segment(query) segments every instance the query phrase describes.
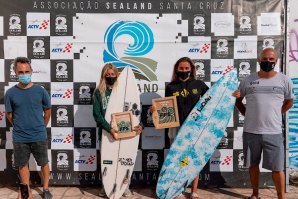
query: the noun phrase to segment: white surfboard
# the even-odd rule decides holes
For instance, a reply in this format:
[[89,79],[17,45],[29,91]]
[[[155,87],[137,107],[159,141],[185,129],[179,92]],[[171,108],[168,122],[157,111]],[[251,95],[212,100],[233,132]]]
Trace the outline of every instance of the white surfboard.
[[[137,154],[139,139],[139,135],[131,138],[125,138],[117,140],[113,139],[109,132],[103,130],[102,134],[101,153],[101,168],[103,185],[106,193],[109,198],[117,199],[121,197],[128,185],[128,184],[123,181],[128,178],[130,180],[133,170]],[[111,120],[111,114],[128,111],[133,111],[133,126],[138,126],[140,119],[140,95],[133,72],[130,67],[125,67],[118,78],[118,85],[113,88],[108,104],[106,112],[105,118],[109,123]]]

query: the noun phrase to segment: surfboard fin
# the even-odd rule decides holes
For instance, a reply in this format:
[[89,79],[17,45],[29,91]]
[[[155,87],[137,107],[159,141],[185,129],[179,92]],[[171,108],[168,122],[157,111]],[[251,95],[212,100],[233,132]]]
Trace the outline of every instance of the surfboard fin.
[[114,186],[112,192],[115,193],[117,188],[117,184],[114,184]]
[[183,192],[186,192],[187,187],[188,183],[188,180],[187,180],[184,185],[184,189]]
[[106,176],[107,172],[107,167],[104,167],[104,169],[102,175],[105,176]]
[[125,176],[126,179],[129,179],[130,171],[128,168]]

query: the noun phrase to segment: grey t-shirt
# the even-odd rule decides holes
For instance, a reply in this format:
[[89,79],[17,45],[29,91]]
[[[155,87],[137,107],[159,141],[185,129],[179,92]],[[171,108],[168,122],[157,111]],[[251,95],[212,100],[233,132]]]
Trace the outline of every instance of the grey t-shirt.
[[247,132],[257,134],[280,134],[282,131],[282,116],[281,109],[285,99],[290,99],[294,98],[292,91],[292,83],[290,79],[286,76],[281,73],[277,73],[274,77],[268,79],[260,78],[257,73],[253,73],[242,81],[239,86],[239,89],[241,93],[241,97],[245,97],[246,101],[246,108],[244,126],[244,131]]

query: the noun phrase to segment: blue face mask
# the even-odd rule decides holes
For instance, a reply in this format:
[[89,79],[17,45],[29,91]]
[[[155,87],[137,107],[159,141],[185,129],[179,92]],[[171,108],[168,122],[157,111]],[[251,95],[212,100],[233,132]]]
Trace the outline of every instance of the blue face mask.
[[18,77],[18,81],[26,85],[30,83],[31,79],[31,75],[30,74],[26,74],[24,75],[19,75]]

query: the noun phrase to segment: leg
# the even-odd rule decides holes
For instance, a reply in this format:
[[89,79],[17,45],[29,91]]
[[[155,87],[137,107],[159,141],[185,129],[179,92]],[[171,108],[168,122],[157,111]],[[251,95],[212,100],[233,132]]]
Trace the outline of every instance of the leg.
[[284,142],[283,144],[284,139],[282,134],[273,134],[275,135],[271,135],[263,136],[267,139],[264,139],[264,156],[263,167],[267,169],[272,171],[272,178],[276,188],[278,199],[285,199],[285,175],[283,171],[284,169]]
[[[20,188],[18,194],[18,199],[22,199],[21,188],[24,192],[24,187],[28,186],[28,198],[32,198],[32,196],[31,191],[29,186],[30,180],[30,173],[28,164],[30,156],[31,151],[30,146],[30,144],[26,143],[13,143],[14,149],[13,158],[14,156],[14,162],[15,166],[19,168],[19,170],[20,180],[22,184],[22,189],[20,185]],[[25,196],[26,195],[22,196],[25,197]]]
[[199,198],[197,192],[196,194],[197,190],[197,189],[199,181],[199,177],[198,176],[193,180],[191,190],[191,194],[190,198],[193,199],[198,199]]
[[[30,180],[30,173],[28,164],[24,165],[19,167],[19,172],[22,184],[27,185],[28,187],[29,196],[28,199],[32,199],[32,195],[31,190],[29,185],[30,181],[29,178]],[[22,198],[20,196],[20,191],[19,194],[18,198]]]
[[259,168],[259,164],[261,159],[262,149],[262,135],[255,134],[244,132],[243,135],[243,143],[244,161],[244,165],[249,168],[249,174],[251,183],[253,190],[252,196],[251,197],[252,199],[256,199],[258,198],[259,190],[259,175],[260,171]]
[[41,172],[42,176],[43,180],[42,178],[43,184],[43,188],[44,190],[48,190],[49,180],[49,173],[50,175],[49,169],[49,165],[48,163],[46,164],[45,165],[41,167]]
[[197,192],[197,189],[199,181],[199,177],[197,176],[193,181],[192,183],[191,192]]
[[251,184],[253,189],[253,193],[252,195],[257,197],[258,199],[259,191],[259,173],[260,173],[259,169],[259,165],[253,165],[255,166],[250,166],[249,168],[249,172]]
[[285,175],[283,171],[272,171],[272,178],[276,187],[276,188],[278,199],[285,199]]

